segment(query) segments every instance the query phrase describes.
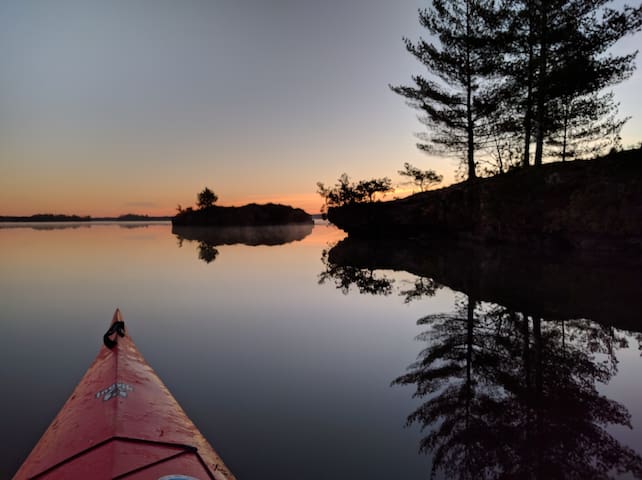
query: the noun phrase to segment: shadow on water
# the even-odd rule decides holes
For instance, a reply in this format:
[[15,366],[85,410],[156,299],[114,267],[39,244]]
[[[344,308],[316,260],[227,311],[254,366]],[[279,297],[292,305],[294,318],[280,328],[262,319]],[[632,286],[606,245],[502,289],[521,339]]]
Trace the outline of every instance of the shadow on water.
[[195,227],[172,226],[172,233],[177,237],[179,248],[182,247],[184,241],[197,242],[198,246],[198,258],[207,263],[211,263],[217,258],[219,251],[215,246],[241,244],[252,246],[273,246],[286,244],[304,239],[312,232],[314,224],[294,224],[288,225],[256,226]]
[[[432,296],[441,284],[463,293],[452,314],[431,314],[417,320],[425,329],[416,339],[425,345],[415,362],[391,384],[411,386],[420,405],[407,417],[407,424],[421,426],[420,451],[432,458],[432,477],[471,479],[563,479],[608,479],[625,474],[642,479],[642,442],[631,448],[621,443],[610,432],[615,426],[632,428],[628,408],[599,392],[598,384],[606,385],[618,372],[617,352],[634,342],[642,350],[640,306],[642,285],[639,266],[603,259],[533,258],[515,251],[462,249],[438,245],[376,243],[347,239],[323,254],[324,271],[318,276],[321,283],[331,281],[345,293],[354,287],[361,293],[390,295],[395,292],[394,281],[376,270],[404,270],[419,276],[412,290],[396,290],[407,302],[425,296]],[[629,336],[615,327],[634,331]]]
[[466,293],[480,301],[496,303],[537,316],[555,319],[586,318],[622,329],[642,331],[642,258],[573,256],[564,253],[544,255],[507,248],[495,247],[474,248],[454,246],[442,243],[421,243],[386,241],[376,242],[347,238],[325,253],[330,268],[354,268],[370,271],[382,269],[402,270],[457,291]]

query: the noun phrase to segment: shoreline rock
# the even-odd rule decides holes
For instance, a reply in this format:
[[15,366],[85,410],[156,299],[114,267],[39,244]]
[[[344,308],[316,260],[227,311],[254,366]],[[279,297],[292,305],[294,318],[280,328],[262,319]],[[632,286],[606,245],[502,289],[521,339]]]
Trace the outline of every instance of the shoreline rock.
[[464,242],[517,244],[545,248],[642,252],[642,148],[615,153],[595,160],[550,163],[537,168],[533,167],[518,169],[495,177],[480,179],[473,183],[464,182],[440,189],[416,194],[403,199],[384,202],[363,203],[329,208],[328,219],[351,236],[371,238],[427,238],[450,237]]

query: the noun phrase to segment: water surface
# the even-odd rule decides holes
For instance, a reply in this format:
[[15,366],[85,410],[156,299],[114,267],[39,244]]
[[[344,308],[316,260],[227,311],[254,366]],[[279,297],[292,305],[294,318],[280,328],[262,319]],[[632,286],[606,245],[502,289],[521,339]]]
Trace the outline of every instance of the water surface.
[[548,478],[566,471],[588,478],[608,468],[615,479],[618,469],[636,472],[642,447],[642,418],[639,331],[633,295],[616,295],[619,315],[609,323],[595,303],[555,300],[546,305],[547,289],[534,296],[545,309],[524,308],[512,295],[493,303],[484,289],[469,289],[472,276],[459,283],[422,264],[422,258],[443,258],[428,251],[383,264],[371,251],[363,259],[353,251],[330,250],[344,235],[331,226],[318,225],[311,231],[172,232],[170,224],[104,224],[16,226],[0,229],[0,252],[3,346],[0,352],[0,381],[6,387],[1,402],[5,435],[0,441],[0,478],[10,478],[59,409],[97,353],[114,309],[120,307],[138,348],[239,479],[428,478],[433,467],[438,478],[461,478],[474,469],[492,479],[500,473]]

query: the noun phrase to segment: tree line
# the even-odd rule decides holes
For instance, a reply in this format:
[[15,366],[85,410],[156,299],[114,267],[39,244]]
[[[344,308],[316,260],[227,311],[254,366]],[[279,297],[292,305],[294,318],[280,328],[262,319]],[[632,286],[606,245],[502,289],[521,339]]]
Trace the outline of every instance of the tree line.
[[430,8],[419,10],[419,22],[431,37],[415,41],[404,39],[406,49],[427,68],[428,75],[414,75],[411,86],[390,86],[393,91],[406,98],[408,104],[421,112],[420,120],[427,128],[419,137],[418,149],[440,155],[454,154],[462,158],[466,178],[473,179],[482,174],[502,173],[512,166],[541,165],[545,158],[566,160],[597,153],[619,145],[619,133],[627,118],[618,118],[618,106],[609,88],[629,77],[634,70],[636,52],[616,56],[608,51],[624,36],[640,31],[642,24],[642,6],[617,9],[610,7],[611,0],[433,0]]
[[[346,205],[357,203],[372,202],[379,196],[383,196],[395,190],[391,179],[387,177],[377,178],[352,182],[347,174],[342,173],[333,187],[327,186],[322,182],[317,182],[317,192],[325,201],[322,211],[327,207]],[[443,176],[430,169],[422,170],[406,162],[403,170],[398,171],[399,176],[410,178],[409,183],[417,187],[422,192],[439,183],[443,180]]]

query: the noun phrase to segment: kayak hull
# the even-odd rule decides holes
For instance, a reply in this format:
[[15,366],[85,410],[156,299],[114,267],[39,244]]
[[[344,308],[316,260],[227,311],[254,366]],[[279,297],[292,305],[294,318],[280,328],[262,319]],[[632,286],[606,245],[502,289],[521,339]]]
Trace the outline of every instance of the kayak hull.
[[[151,367],[146,362],[125,329],[122,338],[114,328],[106,343],[115,342],[112,348],[102,346],[96,358],[67,401],[16,474],[13,480],[34,479],[57,480],[90,479],[158,479],[170,475],[190,477],[195,479],[235,480],[218,455],[192,422]],[[118,309],[112,320],[112,325],[124,325]]]

